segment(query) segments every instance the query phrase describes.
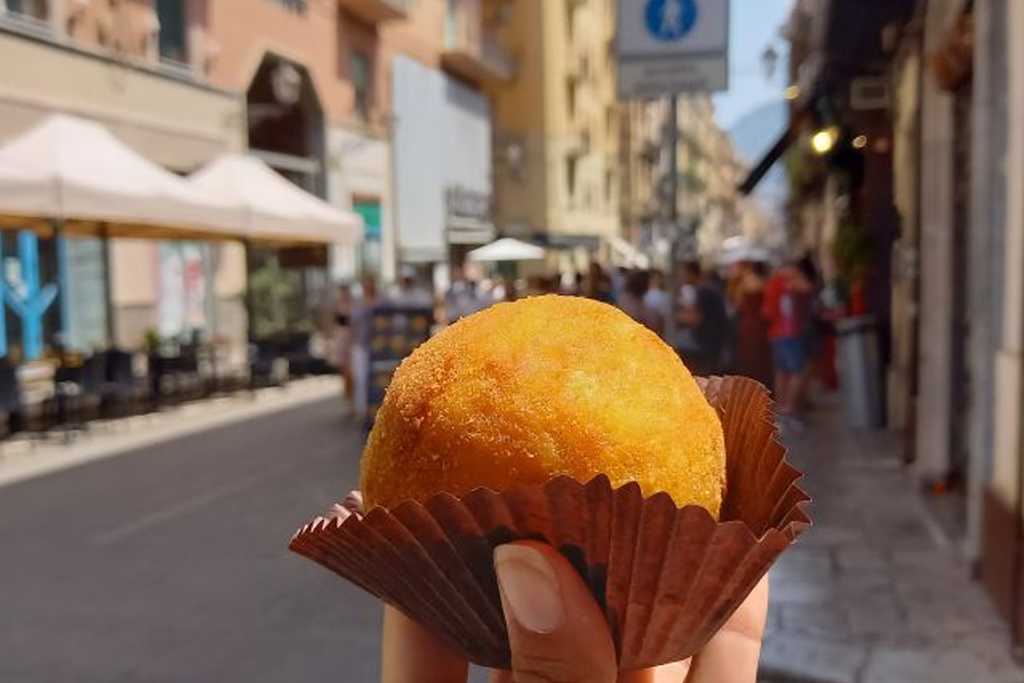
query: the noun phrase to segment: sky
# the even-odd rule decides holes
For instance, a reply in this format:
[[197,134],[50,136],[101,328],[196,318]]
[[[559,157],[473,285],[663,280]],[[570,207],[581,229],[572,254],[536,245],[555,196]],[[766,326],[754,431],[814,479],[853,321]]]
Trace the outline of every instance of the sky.
[[[780,35],[780,29],[788,17],[794,0],[732,0],[730,36],[730,88],[728,92],[717,95],[715,100],[718,123],[727,130],[746,113],[766,103],[782,99],[788,78],[785,59],[788,48],[786,42]],[[769,44],[774,45],[781,58],[774,77],[770,83],[766,80],[762,56]]]

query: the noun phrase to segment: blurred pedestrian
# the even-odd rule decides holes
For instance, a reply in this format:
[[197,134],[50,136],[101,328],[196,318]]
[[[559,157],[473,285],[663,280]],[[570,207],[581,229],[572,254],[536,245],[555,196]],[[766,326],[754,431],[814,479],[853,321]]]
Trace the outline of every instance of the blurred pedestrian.
[[373,317],[374,309],[378,305],[377,284],[374,275],[363,275],[360,296],[353,301],[351,314],[352,336],[351,372],[353,379],[354,405],[356,414],[361,420],[367,416],[370,363],[370,347],[373,330]]
[[769,324],[769,337],[772,343],[775,369],[775,396],[780,417],[793,426],[799,426],[796,416],[805,379],[808,360],[806,345],[806,333],[811,296],[811,284],[795,265],[790,263],[778,268],[766,286],[763,310]]
[[814,378],[823,376],[821,364],[824,348],[826,323],[822,303],[822,289],[819,277],[819,272],[811,252],[807,252],[796,264],[798,271],[809,289],[808,298],[808,307],[805,322],[804,339],[808,362],[804,372],[805,376],[801,383],[801,392],[798,398],[798,407],[806,409],[814,408],[811,396],[811,385]]
[[337,363],[344,390],[345,399],[350,407],[354,407],[354,389],[352,369],[353,322],[352,318],[354,302],[351,285],[347,283],[341,283],[338,287],[337,293],[338,297],[335,308],[334,321],[338,328],[337,337]]
[[407,265],[402,267],[398,285],[389,298],[389,304],[397,307],[410,308],[429,308],[433,306],[433,298],[430,293],[418,283],[415,268]]
[[608,303],[613,303],[613,297],[611,281],[600,264],[595,261],[590,264],[587,275],[583,282],[582,293],[585,297]]
[[616,303],[620,301],[624,293],[630,272],[626,267],[619,266],[614,269],[609,277],[610,293],[611,302]]
[[662,319],[664,328],[664,322],[669,318],[671,305],[670,298],[666,289],[666,279],[664,273],[659,270],[651,270],[649,277],[649,285],[647,291],[644,296],[644,303],[646,307],[658,315]]
[[771,387],[773,382],[773,364],[771,343],[769,337],[769,325],[763,311],[767,269],[763,263],[745,262],[739,265],[739,274],[733,288],[733,303],[736,319],[736,354],[734,368],[736,374],[750,378],[762,383],[767,387]]
[[649,289],[650,277],[649,273],[645,271],[634,271],[627,276],[624,288],[618,302],[618,307],[633,319],[647,327],[660,336],[664,335],[664,321],[661,315],[646,305],[645,297]]
[[444,297],[444,322],[450,325],[462,318],[473,314],[486,307],[489,302],[485,299],[485,295],[479,288],[476,283],[466,277],[463,268],[457,266],[452,269],[451,283]]
[[729,325],[724,296],[718,288],[707,281],[699,263],[689,262],[683,266],[683,279],[684,287],[690,287],[689,295],[683,293],[684,305],[679,317],[679,324],[692,332],[692,348],[683,350],[684,360],[691,371],[698,375],[709,376],[723,373],[724,356],[728,340]]

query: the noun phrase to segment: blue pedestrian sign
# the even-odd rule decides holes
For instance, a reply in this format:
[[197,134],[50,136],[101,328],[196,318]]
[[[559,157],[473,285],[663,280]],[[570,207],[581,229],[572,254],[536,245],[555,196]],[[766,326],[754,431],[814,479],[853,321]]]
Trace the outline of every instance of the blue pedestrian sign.
[[622,99],[644,99],[682,93],[710,93],[728,89],[729,17],[730,0],[617,0],[616,37],[617,67],[616,71],[618,96]]
[[661,41],[672,42],[683,38],[693,30],[698,18],[698,8],[696,0],[648,0],[645,11],[645,22],[647,30],[652,36]]

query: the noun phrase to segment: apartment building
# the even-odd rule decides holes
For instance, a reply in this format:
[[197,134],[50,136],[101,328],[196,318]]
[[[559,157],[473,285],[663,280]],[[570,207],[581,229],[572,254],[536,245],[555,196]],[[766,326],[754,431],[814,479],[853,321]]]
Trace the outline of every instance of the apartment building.
[[534,240],[568,252],[597,253],[609,239],[620,235],[619,105],[615,97],[614,0],[520,0],[497,9],[493,22],[502,47],[517,60],[516,79],[494,91],[496,217],[501,233]]

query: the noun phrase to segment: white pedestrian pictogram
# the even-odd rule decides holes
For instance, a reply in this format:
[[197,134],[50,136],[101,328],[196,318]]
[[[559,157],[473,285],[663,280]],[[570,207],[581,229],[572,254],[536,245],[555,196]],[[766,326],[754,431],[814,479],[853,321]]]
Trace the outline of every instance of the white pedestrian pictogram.
[[682,34],[683,10],[682,0],[666,0],[662,6],[661,17],[661,23],[659,33],[663,35],[675,36]]

